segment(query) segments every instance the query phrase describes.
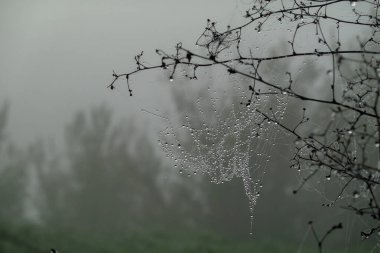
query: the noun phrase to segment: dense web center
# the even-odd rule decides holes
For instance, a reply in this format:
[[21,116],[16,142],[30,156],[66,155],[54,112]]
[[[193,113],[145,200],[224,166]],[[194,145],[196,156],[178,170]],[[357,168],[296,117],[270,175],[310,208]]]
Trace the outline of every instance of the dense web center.
[[212,183],[219,184],[229,181],[235,177],[241,179],[248,199],[251,223],[251,235],[252,233],[254,208],[259,197],[263,178],[268,166],[275,141],[280,129],[276,126],[277,124],[266,119],[260,111],[270,107],[273,114],[279,119],[283,117],[286,108],[287,100],[284,96],[278,94],[275,99],[263,96],[258,98],[248,106],[240,104],[233,104],[227,108],[221,108],[218,104],[219,97],[210,98],[210,110],[206,110],[200,99],[197,100],[198,113],[196,117],[186,116],[182,125],[176,128],[172,124],[160,132],[161,138],[160,143],[167,157],[174,161],[174,167],[178,168],[180,173],[189,175],[201,173],[209,176]]

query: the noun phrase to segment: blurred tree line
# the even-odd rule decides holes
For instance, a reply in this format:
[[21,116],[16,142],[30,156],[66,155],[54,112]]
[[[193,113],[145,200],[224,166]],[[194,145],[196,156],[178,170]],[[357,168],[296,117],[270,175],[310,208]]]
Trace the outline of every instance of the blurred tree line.
[[[0,157],[0,252],[45,252],[52,247],[57,247],[62,252],[76,252],[79,248],[83,252],[145,252],[149,250],[157,252],[210,252],[253,252],[284,252],[284,248],[292,251],[296,248],[307,228],[307,220],[323,216],[318,196],[306,192],[296,197],[291,193],[291,187],[297,184],[294,173],[287,166],[287,156],[291,151],[280,146],[275,150],[255,214],[257,236],[254,241],[241,241],[248,238],[249,222],[249,210],[243,187],[239,179],[220,185],[211,184],[208,178],[199,175],[189,178],[185,175],[180,175],[163,157],[155,140],[135,117],[116,122],[110,109],[104,105],[93,107],[88,112],[82,111],[77,113],[65,129],[65,142],[63,151],[44,140],[37,140],[26,148],[15,147],[8,135],[6,126],[9,107],[6,103],[0,110]],[[186,111],[196,120],[199,113],[190,96],[186,100],[179,89],[174,89],[173,96],[179,118],[184,117]],[[199,91],[198,95],[207,96],[205,89]],[[333,213],[329,209],[326,218]]]

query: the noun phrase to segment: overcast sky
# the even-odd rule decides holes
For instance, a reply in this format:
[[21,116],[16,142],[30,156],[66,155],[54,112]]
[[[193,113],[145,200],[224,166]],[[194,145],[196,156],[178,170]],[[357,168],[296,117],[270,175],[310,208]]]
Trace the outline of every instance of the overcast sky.
[[[22,0],[0,0],[0,35],[1,39],[0,54],[0,101],[10,100],[11,106],[9,125],[13,139],[20,143],[27,143],[41,136],[60,136],[63,132],[63,127],[71,118],[75,112],[100,103],[108,104],[119,115],[125,117],[137,112],[147,103],[147,107],[154,94],[146,94],[145,90],[157,85],[154,72],[135,82],[135,97],[129,98],[126,88],[120,88],[114,93],[105,88],[111,79],[112,70],[123,72],[136,68],[132,57],[144,49],[148,55],[147,60],[151,59],[155,48],[168,49],[180,40],[189,47],[193,44],[206,24],[206,19],[210,18],[224,22],[234,22],[240,15],[238,9],[245,6],[244,1],[232,0],[110,0],[105,1],[95,0],[36,0],[32,1]],[[156,89],[157,94],[163,91]]]

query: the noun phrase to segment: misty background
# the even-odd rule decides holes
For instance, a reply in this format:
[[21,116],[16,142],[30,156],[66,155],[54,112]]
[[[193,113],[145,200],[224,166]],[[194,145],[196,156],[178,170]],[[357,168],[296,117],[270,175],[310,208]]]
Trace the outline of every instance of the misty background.
[[[112,78],[112,70],[122,74],[135,68],[134,56],[144,50],[145,62],[156,63],[154,50],[158,48],[168,51],[179,41],[189,48],[195,48],[194,44],[209,18],[216,20],[221,27],[238,25],[250,1],[202,0],[76,1],[21,1],[0,0],[0,106],[0,250],[4,252],[47,252],[52,247],[64,252],[234,252],[317,252],[307,224],[312,219],[321,232],[340,221],[347,222],[344,231],[332,237],[328,244],[333,249],[343,249],[347,252],[361,252],[371,246],[362,243],[355,227],[365,226],[365,221],[359,220],[343,210],[322,207],[325,195],[306,190],[294,196],[291,191],[300,183],[297,173],[289,168],[292,139],[284,139],[283,146],[277,145],[273,152],[261,195],[255,210],[254,237],[249,236],[249,213],[247,199],[241,182],[237,179],[222,185],[212,185],[207,177],[200,175],[189,177],[180,174],[165,157],[157,142],[159,132],[168,123],[148,112],[171,117],[179,122],[186,113],[198,117],[193,103],[198,96],[210,97],[207,87],[231,94],[230,83],[247,87],[245,80],[228,78],[217,69],[200,73],[199,81],[188,81],[177,77],[171,84],[166,73],[152,71],[132,77],[133,94],[130,98],[126,85],[120,84],[114,92],[106,88]],[[279,38],[288,31],[273,26],[263,33],[256,50],[282,51]],[[299,81],[324,81],[323,71],[309,62],[303,66],[307,74],[300,74]],[[290,102],[288,111],[290,119],[297,119],[296,106]],[[288,62],[282,62],[278,69],[285,69]],[[267,74],[278,71],[273,67]],[[317,117],[314,124],[319,125]]]

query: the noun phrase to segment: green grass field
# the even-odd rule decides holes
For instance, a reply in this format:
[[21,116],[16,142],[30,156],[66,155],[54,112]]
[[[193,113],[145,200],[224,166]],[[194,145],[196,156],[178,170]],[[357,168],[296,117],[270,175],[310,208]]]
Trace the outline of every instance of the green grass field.
[[[154,229],[150,228],[116,233],[107,233],[88,231],[87,232],[68,229],[63,229],[45,228],[33,226],[24,226],[20,227],[16,227],[6,230],[3,227],[0,233],[0,252],[17,253],[49,252],[50,247],[58,249],[60,253],[98,253],[102,252],[113,253],[144,253],[148,252],[163,253],[258,253],[280,253],[295,252],[306,253],[319,252],[315,243],[311,238],[300,248],[302,238],[300,238],[299,243],[294,243],[277,238],[259,236],[250,238],[248,236],[245,238],[240,237],[234,238],[214,232],[198,229],[158,227]],[[341,248],[337,245],[331,244],[322,251],[334,253],[343,252],[370,252],[371,248],[361,246],[354,248],[348,248],[343,244]]]

